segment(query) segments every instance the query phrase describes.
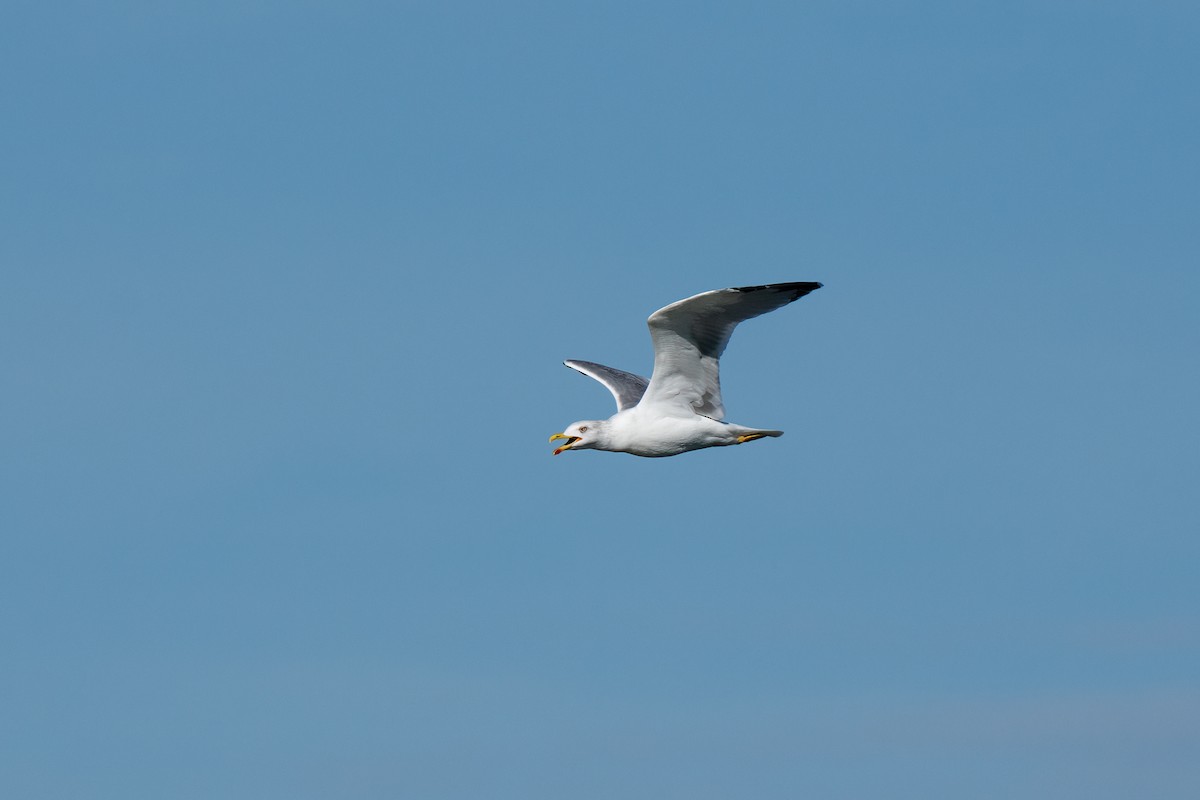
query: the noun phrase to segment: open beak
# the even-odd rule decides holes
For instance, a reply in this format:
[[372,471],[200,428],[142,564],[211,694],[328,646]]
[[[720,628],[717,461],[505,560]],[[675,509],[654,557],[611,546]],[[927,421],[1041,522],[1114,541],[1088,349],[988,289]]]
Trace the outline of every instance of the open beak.
[[575,442],[579,441],[581,437],[569,436],[563,433],[557,433],[548,438],[551,443],[559,439],[564,439],[568,440],[566,444],[560,446],[553,451],[553,455],[557,455],[566,450],[570,449]]

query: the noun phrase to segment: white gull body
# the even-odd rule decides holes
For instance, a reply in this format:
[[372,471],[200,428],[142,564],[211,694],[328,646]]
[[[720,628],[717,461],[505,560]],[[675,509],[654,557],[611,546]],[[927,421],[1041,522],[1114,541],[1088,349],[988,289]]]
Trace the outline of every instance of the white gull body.
[[555,455],[568,450],[597,449],[651,457],[670,456],[702,448],[739,444],[765,437],[780,437],[783,431],[751,428],[722,421],[725,414],[720,392],[719,361],[738,323],[787,305],[822,286],[815,282],[795,282],[714,290],[679,301],[657,311],[647,319],[656,355],[651,380],[593,362],[567,360],[563,364],[601,382],[614,395],[619,412],[606,420],[583,420],[550,437],[550,441],[567,440],[554,451]]

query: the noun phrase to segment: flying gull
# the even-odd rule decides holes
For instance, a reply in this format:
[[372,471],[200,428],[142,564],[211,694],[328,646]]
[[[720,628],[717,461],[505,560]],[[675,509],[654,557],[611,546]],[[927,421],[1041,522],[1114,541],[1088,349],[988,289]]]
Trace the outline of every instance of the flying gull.
[[725,422],[718,372],[719,361],[737,324],[787,305],[822,286],[816,282],[795,282],[712,290],[671,304],[650,315],[648,322],[655,353],[652,379],[591,362],[567,359],[564,364],[602,383],[614,396],[619,412],[606,420],[578,421],[550,437],[550,442],[566,439],[553,455],[569,450],[594,449],[621,452],[647,457],[663,457],[708,447],[740,444],[760,438],[781,436],[783,431],[751,428]]

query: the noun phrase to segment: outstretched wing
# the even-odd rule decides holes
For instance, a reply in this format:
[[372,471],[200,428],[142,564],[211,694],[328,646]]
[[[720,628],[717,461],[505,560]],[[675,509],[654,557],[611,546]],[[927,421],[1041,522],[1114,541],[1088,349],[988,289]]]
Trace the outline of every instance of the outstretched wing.
[[719,361],[737,324],[784,306],[821,287],[819,282],[793,282],[758,286],[722,289],[704,293],[676,302],[657,311],[649,317],[648,323],[655,351],[654,370],[645,395],[645,403],[678,404],[688,407],[698,414],[721,420],[724,416],[719,379]]
[[562,362],[567,366],[602,383],[613,395],[617,403],[619,412],[637,405],[645,392],[649,381],[640,376],[596,363],[577,360],[567,360]]

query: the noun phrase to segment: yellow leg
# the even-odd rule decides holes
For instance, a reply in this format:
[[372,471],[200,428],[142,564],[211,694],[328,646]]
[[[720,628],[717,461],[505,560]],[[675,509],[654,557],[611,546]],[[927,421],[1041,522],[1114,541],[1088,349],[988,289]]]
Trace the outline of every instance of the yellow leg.
[[760,438],[764,438],[765,434],[751,434],[749,435],[743,435],[738,437],[738,443],[740,444],[748,442]]

